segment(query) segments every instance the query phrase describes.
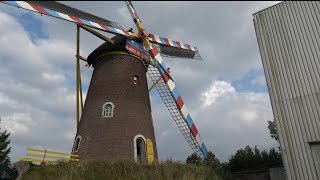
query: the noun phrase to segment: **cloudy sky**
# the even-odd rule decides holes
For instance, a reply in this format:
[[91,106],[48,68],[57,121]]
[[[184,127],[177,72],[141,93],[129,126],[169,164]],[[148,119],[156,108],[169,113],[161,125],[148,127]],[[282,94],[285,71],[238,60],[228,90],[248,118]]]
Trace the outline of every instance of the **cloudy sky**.
[[[273,119],[272,111],[255,34],[252,14],[279,2],[190,2],[142,2],[133,2],[144,25],[148,32],[198,46],[203,61],[164,58],[166,64],[170,67],[172,76],[208,149],[214,152],[220,160],[225,161],[239,148],[249,145],[267,149],[278,146],[276,142],[270,138],[267,121]],[[11,132],[11,142],[12,150],[11,157],[14,162],[25,155],[27,147],[46,148],[63,152],[70,152],[72,147],[75,133],[75,78],[76,26],[72,23],[61,20],[0,3],[0,115],[2,119],[1,128]],[[170,158],[183,161],[192,153],[190,148],[170,116],[168,111],[155,90],[150,94],[159,158],[163,160]],[[108,1],[110,2],[62,2],[65,4],[85,11],[118,23],[125,29],[135,28],[124,2]],[[82,31],[81,36],[81,55],[86,56],[103,42],[90,34]],[[84,99],[93,70],[85,67],[85,63],[81,62]],[[106,33],[110,37],[114,36]]]

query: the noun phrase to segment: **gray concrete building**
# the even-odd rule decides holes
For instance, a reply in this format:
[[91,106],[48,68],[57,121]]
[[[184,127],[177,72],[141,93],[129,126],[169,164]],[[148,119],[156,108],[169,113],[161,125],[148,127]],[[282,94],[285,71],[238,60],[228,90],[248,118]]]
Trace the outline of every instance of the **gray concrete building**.
[[274,116],[278,132],[287,179],[292,180],[320,180],[320,2],[285,1],[253,14],[256,34],[261,56],[271,101]]

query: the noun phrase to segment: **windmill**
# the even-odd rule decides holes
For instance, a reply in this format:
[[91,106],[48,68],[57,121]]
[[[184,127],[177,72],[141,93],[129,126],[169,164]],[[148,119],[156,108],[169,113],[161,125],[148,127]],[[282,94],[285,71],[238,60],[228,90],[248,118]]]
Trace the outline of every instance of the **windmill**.
[[[130,0],[125,2],[139,33],[135,33],[131,30],[126,31],[119,24],[73,8],[57,2],[49,1],[1,1],[3,3],[35,12],[75,23],[77,27],[76,84],[76,117],[77,131],[72,151],[79,156],[80,161],[111,159],[133,159],[151,163],[158,158],[150,105],[149,92],[155,87],[178,127],[193,151],[200,157],[206,156],[207,150],[179,92],[162,57],[180,58],[202,60],[196,47],[146,32]],[[103,39],[105,42],[91,53],[87,58],[80,56],[79,45],[80,27],[99,38]],[[87,67],[91,66],[94,68],[85,103],[83,107],[80,67],[80,59],[87,62]],[[111,39],[96,31],[99,30],[116,35]],[[146,72],[154,83],[148,90]]]

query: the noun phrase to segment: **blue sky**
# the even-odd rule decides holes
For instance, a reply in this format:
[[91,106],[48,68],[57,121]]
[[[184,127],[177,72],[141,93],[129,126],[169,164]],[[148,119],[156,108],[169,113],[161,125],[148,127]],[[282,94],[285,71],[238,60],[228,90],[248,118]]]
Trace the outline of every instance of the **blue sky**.
[[[220,160],[225,160],[238,149],[247,145],[257,145],[262,148],[268,148],[277,146],[276,142],[268,136],[267,121],[273,117],[257,43],[252,22],[252,13],[277,3],[275,2],[188,2],[183,4],[184,8],[176,9],[182,5],[177,2],[135,2],[136,8],[146,27],[150,32],[197,46],[204,60],[200,61],[192,61],[176,59],[164,58],[167,65],[171,70],[171,74],[208,149],[214,152]],[[30,12],[0,3],[0,23],[2,38],[0,38],[0,58],[5,67],[0,68],[0,86],[0,112],[3,119],[3,127],[9,130],[12,134],[12,143],[13,149],[11,156],[14,161],[25,155],[25,147],[50,148],[54,150],[67,152],[71,150],[75,131],[74,123],[75,113],[75,75],[75,27],[72,23]],[[150,93],[158,151],[160,159],[171,157],[177,160],[183,160],[192,153],[187,143],[172,120],[168,111],[155,90]],[[134,26],[123,2],[77,2],[65,2],[66,4],[120,23],[126,29]],[[81,55],[86,56],[103,42],[87,33],[82,33],[81,40]],[[87,69],[82,61],[81,66],[82,71],[84,98],[86,93],[93,69]],[[195,13],[187,21],[183,14],[191,11]],[[158,7],[167,8],[167,13],[163,14]],[[206,21],[205,15],[211,21]],[[202,26],[207,23],[207,27]]]
[[[267,86],[265,82],[263,82],[263,80],[265,81],[264,76],[264,72],[261,70],[250,70],[249,72],[244,75],[242,79],[233,81],[231,83],[235,88],[237,91],[241,92],[246,91],[257,92],[261,92],[265,93],[268,91]],[[257,79],[257,77],[260,77],[260,79]],[[255,81],[256,79],[257,81],[257,82]]]

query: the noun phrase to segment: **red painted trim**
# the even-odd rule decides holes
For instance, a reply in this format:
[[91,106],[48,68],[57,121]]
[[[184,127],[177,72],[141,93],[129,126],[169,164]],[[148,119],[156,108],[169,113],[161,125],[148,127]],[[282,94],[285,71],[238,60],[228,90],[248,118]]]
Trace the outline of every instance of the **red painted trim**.
[[182,47],[179,41],[176,41],[179,48],[183,48]]
[[128,36],[130,36],[129,32],[121,30]]
[[149,36],[152,40],[153,42],[157,42],[154,35],[153,34],[149,34]]
[[100,24],[99,24],[102,28],[108,31],[110,31],[110,30],[106,25]]
[[139,49],[134,46],[129,44],[130,43],[126,43],[126,46],[125,46],[128,51],[133,54],[143,59],[149,59],[149,55],[145,53]]
[[153,58],[158,54],[158,50],[155,48],[153,48],[149,50],[149,52],[152,58]]
[[184,103],[181,97],[182,96],[179,96],[176,102],[177,105],[179,110],[181,110],[182,106],[183,108]]
[[51,15],[49,13],[45,11],[42,7],[36,5],[30,4],[34,9],[41,13],[47,15]]
[[165,43],[170,46],[170,44],[167,38],[164,38]]
[[194,123],[193,123],[191,128],[191,132],[194,138],[196,138],[196,136],[198,132],[198,131]]
[[165,83],[167,83],[168,82],[170,78],[168,77],[166,73],[164,73],[161,75]]
[[72,16],[70,16],[70,18],[79,23],[84,24],[79,18]]

